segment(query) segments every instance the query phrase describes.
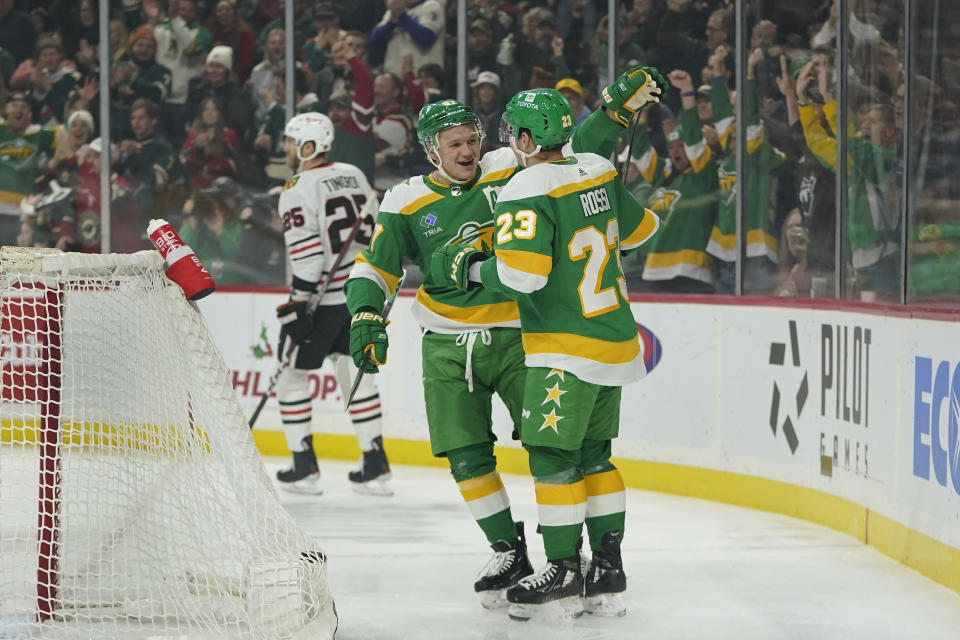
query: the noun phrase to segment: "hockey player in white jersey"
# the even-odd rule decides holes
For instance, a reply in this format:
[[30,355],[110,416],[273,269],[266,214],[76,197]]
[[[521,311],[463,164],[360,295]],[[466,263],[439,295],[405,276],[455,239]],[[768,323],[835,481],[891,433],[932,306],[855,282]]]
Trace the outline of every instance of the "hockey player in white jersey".
[[[334,139],[334,125],[325,114],[303,113],[292,118],[284,128],[285,150],[289,166],[299,172],[285,184],[278,204],[293,275],[290,300],[276,309],[281,327],[279,355],[284,358],[289,348],[288,340],[295,344],[290,367],[284,370],[277,384],[277,393],[285,435],[292,454],[292,466],[277,473],[281,486],[294,491],[320,494],[322,490],[319,483],[320,473],[312,442],[312,402],[308,379],[309,371],[320,368],[327,356],[334,353],[349,360],[349,331],[351,317],[347,310],[343,287],[358,254],[369,245],[378,207],[374,193],[361,170],[350,164],[328,161],[327,156]],[[362,453],[358,469],[348,474],[352,488],[361,493],[391,495],[389,465],[383,448],[380,400],[374,376],[366,376],[349,410]],[[319,302],[316,295],[343,249],[344,254]],[[344,246],[359,215],[363,216],[351,245]],[[375,199],[366,208],[368,198]]]

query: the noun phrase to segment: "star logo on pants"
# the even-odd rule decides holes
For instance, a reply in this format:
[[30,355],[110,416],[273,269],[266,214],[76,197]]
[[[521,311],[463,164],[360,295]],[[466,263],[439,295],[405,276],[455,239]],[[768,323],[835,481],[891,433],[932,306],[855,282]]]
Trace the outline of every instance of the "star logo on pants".
[[558,408],[561,406],[560,397],[568,391],[559,389],[559,381],[551,388],[545,388],[547,395],[541,405],[545,404],[551,401],[555,402]]
[[545,379],[547,379],[554,375],[556,375],[559,377],[560,381],[564,381],[564,371],[559,369],[552,369],[546,374]]
[[538,432],[548,428],[553,429],[558,435],[558,424],[559,420],[563,419],[563,416],[556,415],[555,410],[552,408],[550,414],[541,414],[544,419],[543,425],[539,428]]

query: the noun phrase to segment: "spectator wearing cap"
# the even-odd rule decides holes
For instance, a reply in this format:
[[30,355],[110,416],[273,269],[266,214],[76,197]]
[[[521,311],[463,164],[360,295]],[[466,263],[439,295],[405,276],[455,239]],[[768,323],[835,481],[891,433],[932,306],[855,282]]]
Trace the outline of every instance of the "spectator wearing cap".
[[44,38],[37,43],[36,63],[27,85],[27,93],[31,106],[34,121],[42,125],[52,125],[62,123],[66,116],[66,107],[69,96],[78,82],[79,76],[71,66],[64,63],[62,48],[59,40],[54,38]]
[[132,106],[130,112],[130,127],[134,135],[118,144],[119,158],[115,167],[118,174],[129,181],[134,191],[138,219],[126,221],[128,225],[134,225],[142,233],[151,217],[164,216],[169,206],[168,201],[175,193],[183,177],[182,167],[176,149],[157,130],[159,111],[157,104],[145,99],[138,99]]
[[497,73],[490,71],[481,71],[471,85],[473,95],[472,106],[481,123],[485,137],[482,144],[481,154],[493,149],[506,146],[499,141],[499,130],[501,118],[504,110],[501,95],[501,80]]
[[375,77],[373,86],[374,94],[374,110],[373,131],[377,153],[375,157],[376,167],[374,185],[379,191],[384,191],[408,176],[402,164],[404,156],[410,151],[413,126],[412,118],[403,109],[403,86],[399,78],[392,73],[384,72]]
[[156,39],[150,26],[142,25],[130,35],[130,59],[118,61],[113,67],[111,93],[111,134],[114,139],[130,138],[132,132],[129,127],[132,104],[139,100],[146,99],[157,105],[161,105],[171,91],[172,75],[169,69],[156,61]]
[[553,88],[558,91],[566,97],[571,104],[575,118],[575,126],[579,126],[593,111],[586,104],[584,91],[578,80],[568,77],[559,80]]
[[212,45],[212,34],[197,21],[197,0],[177,0],[171,3],[169,16],[165,19],[162,15],[148,15],[148,24],[152,25],[157,45],[157,61],[171,70],[171,86],[169,94],[165,99],[161,123],[162,130],[174,146],[180,146],[184,138],[183,124],[185,120],[186,103],[190,79],[201,73],[207,55]]
[[339,25],[339,14],[336,7],[331,2],[320,2],[314,8],[313,13],[316,25],[316,35],[306,41],[300,54],[302,59],[312,73],[317,73],[325,67],[332,45],[343,38],[343,34]]
[[647,206],[659,215],[663,222],[659,231],[651,242],[644,266],[642,278],[653,291],[672,293],[714,293],[715,260],[706,250],[717,215],[718,172],[720,160],[704,140],[695,101],[693,81],[687,71],[675,70],[666,77],[682,96],[681,124],[667,133],[668,159],[662,159],[650,143],[646,126],[636,127],[637,136],[633,143],[633,161],[640,174],[652,190],[647,199]]
[[229,46],[232,52],[233,71],[241,83],[247,80],[254,64],[254,58],[255,40],[253,32],[236,10],[236,3],[232,0],[221,0],[215,5],[214,17],[211,27],[214,45]]
[[523,33],[518,37],[512,61],[505,60],[503,56],[498,60],[506,66],[515,64],[519,71],[521,85],[517,90],[531,86],[552,86],[560,78],[569,77],[571,73],[564,57],[564,44],[557,34],[555,13],[542,7],[533,7],[523,16]]
[[0,124],[0,245],[15,245],[19,225],[18,218],[20,214],[19,202],[33,192],[36,179],[40,176],[44,154],[51,152],[56,146],[56,130],[32,124],[32,112],[24,92],[13,92],[8,98],[3,110],[4,119]]
[[496,55],[497,55],[496,42],[493,31],[488,21],[483,19],[476,19],[471,22],[467,34],[467,45],[468,55],[467,59],[470,66],[468,73],[474,78],[481,70],[492,70],[497,68]]
[[332,161],[346,162],[359,167],[364,173],[370,183],[374,185],[376,148],[373,129],[374,107],[374,79],[365,62],[343,42],[334,45],[333,50],[332,64],[348,67],[352,80],[351,94],[341,90],[335,91],[328,100],[327,113],[334,125],[336,134],[328,157]]
[[38,179],[36,186],[43,189],[51,180],[56,180],[62,185],[66,185],[72,182],[72,175],[77,167],[79,150],[92,139],[95,128],[94,120],[90,112],[80,109],[70,113],[65,127],[59,127],[54,154],[43,166],[43,178]]
[[[201,106],[207,98],[214,96],[223,107],[226,125],[238,135],[242,156],[251,153],[253,140],[256,130],[256,102],[252,94],[238,83],[233,71],[233,53],[230,47],[223,45],[218,45],[213,47],[207,57],[203,75],[191,79],[186,106],[187,121],[191,122],[195,120],[201,111]],[[241,157],[241,178],[245,167]]]
[[33,54],[36,38],[36,32],[31,17],[26,13],[14,8],[14,0],[0,0],[0,43],[11,53],[18,64],[28,59]]
[[403,52],[410,50],[413,54],[413,66],[418,69],[425,64],[433,62],[443,67],[444,63],[443,47],[445,28],[445,17],[443,4],[437,0],[386,0],[386,11],[380,22],[370,33],[370,47],[379,55],[384,55],[384,71],[398,76],[402,76],[402,62]]

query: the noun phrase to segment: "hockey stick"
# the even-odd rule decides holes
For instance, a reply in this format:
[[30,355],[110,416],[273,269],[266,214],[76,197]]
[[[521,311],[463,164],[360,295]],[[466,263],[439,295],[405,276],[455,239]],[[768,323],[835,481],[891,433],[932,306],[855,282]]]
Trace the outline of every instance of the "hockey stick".
[[625,161],[621,168],[621,174],[620,178],[622,183],[626,185],[629,171],[629,167],[632,161],[632,151],[634,146],[634,142],[636,134],[636,129],[639,122],[639,110],[633,114],[630,130],[630,141],[628,147],[628,153]]
[[[403,270],[394,291],[383,307],[381,316],[385,322],[393,306],[398,293],[402,285],[406,275],[406,270]],[[348,409],[354,398],[365,372],[362,366],[358,370],[356,375],[353,381],[348,395],[345,395],[345,409]],[[364,354],[364,363],[370,358],[366,352]]]
[[[360,226],[367,215],[374,199],[371,194],[367,199],[351,228],[348,236],[337,255],[330,269],[326,278],[316,293],[309,300],[307,310],[309,314],[313,313],[329,287],[346,254],[352,245],[357,234]],[[291,365],[293,353],[297,345],[292,341],[282,361],[270,378],[267,389],[259,401],[249,421],[249,426],[252,430],[258,417],[272,394],[281,375]]]

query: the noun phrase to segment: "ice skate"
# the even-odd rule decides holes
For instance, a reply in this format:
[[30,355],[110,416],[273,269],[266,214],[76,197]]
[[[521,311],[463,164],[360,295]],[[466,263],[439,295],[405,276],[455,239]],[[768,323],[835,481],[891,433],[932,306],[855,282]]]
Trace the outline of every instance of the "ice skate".
[[292,492],[318,495],[322,494],[323,490],[319,483],[321,476],[315,455],[311,446],[307,451],[294,452],[291,467],[277,472],[277,478],[282,489]]
[[583,612],[581,597],[584,582],[581,570],[579,548],[576,554],[568,558],[550,561],[537,573],[524,578],[507,591],[506,597],[510,604],[508,614],[512,620],[525,621],[536,615],[548,613],[545,605],[551,604],[550,609],[556,612],[557,617],[579,617]]
[[585,611],[594,615],[617,617],[626,615],[626,608],[622,594],[626,589],[626,578],[621,559],[619,531],[605,533],[601,541],[602,551],[593,551],[593,555],[585,572],[583,605]]
[[392,496],[393,492],[390,482],[391,473],[388,461],[383,447],[382,436],[377,436],[372,440],[373,448],[369,451],[364,451],[358,465],[357,469],[349,472],[348,476],[353,490],[358,493],[369,495]]
[[534,572],[528,558],[523,526],[523,522],[516,522],[518,537],[514,542],[500,540],[491,545],[494,552],[493,557],[487,562],[474,586],[475,590],[480,596],[482,606],[487,609],[497,609],[507,606],[506,590],[514,585],[521,579]]

